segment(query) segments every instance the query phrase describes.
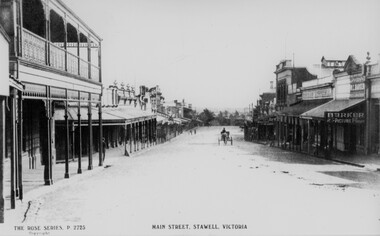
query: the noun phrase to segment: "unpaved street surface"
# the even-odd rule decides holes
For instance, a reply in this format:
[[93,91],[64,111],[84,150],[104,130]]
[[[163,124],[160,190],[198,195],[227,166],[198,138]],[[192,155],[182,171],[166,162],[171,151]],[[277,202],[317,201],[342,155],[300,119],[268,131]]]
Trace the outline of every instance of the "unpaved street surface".
[[[50,235],[255,235],[306,235],[336,234],[347,235],[380,234],[380,178],[379,173],[352,166],[335,163],[258,144],[243,142],[242,131],[236,127],[225,127],[233,133],[234,145],[218,145],[218,138],[221,127],[198,128],[196,136],[185,133],[169,142],[162,145],[155,146],[133,157],[123,157],[97,173],[86,178],[72,178],[70,183],[36,199],[23,224],[42,226],[47,225],[70,226],[70,229],[49,231]],[[84,226],[83,230],[72,230],[74,225]],[[13,235],[20,232],[10,231]]]

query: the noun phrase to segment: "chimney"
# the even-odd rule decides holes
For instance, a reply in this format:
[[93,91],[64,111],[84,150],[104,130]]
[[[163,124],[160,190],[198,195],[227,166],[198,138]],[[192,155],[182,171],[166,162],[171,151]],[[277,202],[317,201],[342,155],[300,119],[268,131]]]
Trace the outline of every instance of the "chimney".
[[273,89],[273,81],[270,81],[270,89]]

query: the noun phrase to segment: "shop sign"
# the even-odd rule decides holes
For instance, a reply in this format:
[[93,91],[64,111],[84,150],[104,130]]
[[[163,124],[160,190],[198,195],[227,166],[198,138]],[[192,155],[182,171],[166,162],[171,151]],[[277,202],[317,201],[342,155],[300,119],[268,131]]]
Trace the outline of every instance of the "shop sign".
[[307,91],[303,91],[302,94],[302,99],[304,100],[311,99],[315,99],[328,98],[332,97],[332,92],[331,88],[325,88],[323,89],[313,90]]
[[365,122],[365,113],[363,112],[325,112],[325,118],[328,123],[347,124],[364,124]]
[[350,78],[350,98],[364,98],[365,96],[365,77],[362,75],[351,75]]

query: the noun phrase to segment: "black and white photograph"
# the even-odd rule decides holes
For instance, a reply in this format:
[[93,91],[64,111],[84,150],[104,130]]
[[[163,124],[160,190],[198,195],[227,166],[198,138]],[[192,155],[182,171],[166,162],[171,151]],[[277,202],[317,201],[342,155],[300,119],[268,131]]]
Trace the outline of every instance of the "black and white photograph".
[[376,0],[97,0],[0,0],[0,236],[104,236],[161,236],[318,235],[380,235],[380,1]]

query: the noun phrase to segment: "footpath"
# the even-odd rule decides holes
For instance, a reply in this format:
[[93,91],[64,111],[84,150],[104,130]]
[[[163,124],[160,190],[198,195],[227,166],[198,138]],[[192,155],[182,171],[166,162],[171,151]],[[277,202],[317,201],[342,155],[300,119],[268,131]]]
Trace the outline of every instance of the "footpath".
[[5,209],[5,223],[10,222],[14,224],[22,223],[23,219],[25,218],[28,211],[33,211],[29,209],[32,208],[39,207],[38,198],[44,195],[71,184],[82,179],[87,178],[115,164],[122,158],[134,158],[149,150],[156,148],[157,145],[147,147],[131,154],[130,157],[124,155],[124,146],[122,145],[118,147],[107,149],[105,159],[103,166],[99,166],[99,157],[98,153],[94,153],[92,157],[93,169],[88,171],[88,157],[82,157],[81,165],[82,173],[78,175],[78,159],[74,160],[70,159],[69,164],[69,178],[64,178],[65,174],[65,163],[63,162],[57,163],[53,165],[53,185],[48,186],[44,185],[44,166],[39,165],[37,169],[29,169],[27,160],[23,160],[23,187],[24,199],[20,201],[20,200],[16,198],[16,209],[11,209],[10,194],[10,161],[8,158],[4,164],[4,175],[5,179],[4,187]]
[[[347,155],[342,153],[339,154],[335,153],[331,154],[330,158],[326,158],[315,156],[316,157],[325,159],[344,164],[351,165],[363,168],[367,170],[374,171],[379,171],[380,173],[380,155],[378,154],[365,155],[357,154],[351,154]],[[270,142],[268,141],[253,141],[254,143],[258,143],[263,145],[270,146]],[[280,148],[282,147],[274,146],[270,148]],[[307,156],[309,154],[303,153]],[[290,151],[292,150],[287,150]]]

